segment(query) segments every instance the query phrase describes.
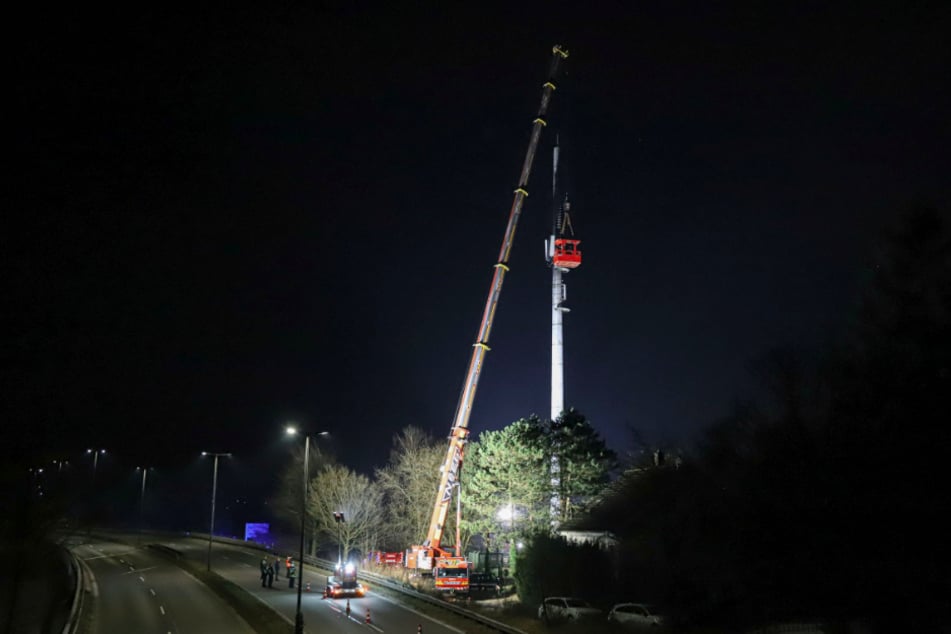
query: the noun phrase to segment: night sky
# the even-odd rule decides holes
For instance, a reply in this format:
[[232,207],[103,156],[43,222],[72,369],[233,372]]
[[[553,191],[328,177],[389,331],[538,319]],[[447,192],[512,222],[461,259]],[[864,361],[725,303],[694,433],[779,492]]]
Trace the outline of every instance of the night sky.
[[0,237],[3,267],[4,454],[25,457],[101,445],[133,462],[183,462],[203,450],[280,456],[282,423],[292,419],[331,433],[342,461],[366,473],[385,462],[394,433],[412,423],[443,437],[450,427],[554,43],[571,50],[539,151],[471,422],[474,434],[549,409],[550,275],[542,254],[550,223],[551,142],[559,134],[574,227],[585,252],[584,266],[569,275],[565,339],[567,403],[581,410],[620,454],[630,446],[629,425],[654,443],[687,445],[737,399],[756,395],[748,364],[777,345],[817,351],[845,330],[869,274],[877,236],[908,205],[919,201],[948,210],[951,149],[949,62],[950,4],[860,3],[830,9],[825,3],[750,3],[746,8],[667,3],[576,3],[573,10],[552,9],[555,3],[512,3],[502,12],[478,6],[382,10],[269,3],[250,9],[97,9],[84,5],[8,22],[7,169],[15,178]]

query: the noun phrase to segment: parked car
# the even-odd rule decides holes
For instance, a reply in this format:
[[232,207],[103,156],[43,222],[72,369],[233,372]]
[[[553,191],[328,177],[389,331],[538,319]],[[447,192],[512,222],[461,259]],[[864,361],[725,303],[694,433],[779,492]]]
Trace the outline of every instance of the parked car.
[[542,604],[538,609],[538,619],[563,620],[572,620],[602,616],[603,612],[582,599],[571,597],[550,597],[544,599]]
[[614,606],[610,611],[607,617],[609,621],[616,622],[622,624],[628,624],[646,626],[661,626],[665,623],[663,617],[657,614],[652,606],[644,604],[634,603],[621,603]]

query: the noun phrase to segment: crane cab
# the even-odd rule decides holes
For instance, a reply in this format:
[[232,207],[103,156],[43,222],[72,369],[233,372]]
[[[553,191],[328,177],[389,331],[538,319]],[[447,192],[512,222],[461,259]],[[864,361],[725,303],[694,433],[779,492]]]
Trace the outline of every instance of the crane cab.
[[554,250],[552,258],[552,265],[558,268],[571,269],[577,268],[581,263],[581,257],[580,240],[563,238],[556,238],[554,241]]

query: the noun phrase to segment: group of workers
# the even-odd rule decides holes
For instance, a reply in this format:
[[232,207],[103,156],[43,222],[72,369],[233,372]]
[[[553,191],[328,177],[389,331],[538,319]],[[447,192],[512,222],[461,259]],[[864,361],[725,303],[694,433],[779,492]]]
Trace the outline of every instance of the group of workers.
[[[276,558],[273,562],[265,557],[260,561],[261,579],[262,587],[272,588],[274,579],[279,576],[279,571],[282,564],[280,558]],[[289,588],[294,588],[297,574],[297,569],[292,557],[288,556],[283,564],[286,569],[286,574],[289,584]],[[348,598],[346,605],[345,612],[348,620],[351,614],[350,602]],[[324,588],[322,598],[328,598],[328,593],[326,588]],[[366,617],[369,619],[369,610]]]
[[[261,583],[262,587],[273,587],[273,582],[275,578],[279,578],[279,572],[282,565],[280,558],[276,558],[272,563],[268,558],[263,558],[260,563]],[[286,575],[290,588],[294,588],[297,574],[297,569],[292,557],[288,556],[283,564],[286,570]]]

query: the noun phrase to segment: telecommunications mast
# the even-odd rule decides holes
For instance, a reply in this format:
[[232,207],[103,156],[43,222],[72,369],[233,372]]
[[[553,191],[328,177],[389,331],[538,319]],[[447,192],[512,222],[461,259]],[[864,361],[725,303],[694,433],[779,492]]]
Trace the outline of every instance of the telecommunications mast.
[[[551,399],[550,420],[555,423],[565,409],[564,388],[564,367],[563,314],[571,310],[564,305],[566,298],[566,285],[564,281],[564,275],[581,265],[580,240],[575,239],[570,217],[570,205],[566,193],[563,198],[559,195],[557,180],[559,157],[559,143],[557,137],[553,152],[552,193],[553,207],[552,234],[545,244],[546,260],[552,270],[551,303]],[[559,491],[560,479],[560,470],[557,455],[553,453],[551,468],[551,482],[552,490],[551,505],[552,525],[557,527],[561,506]]]

